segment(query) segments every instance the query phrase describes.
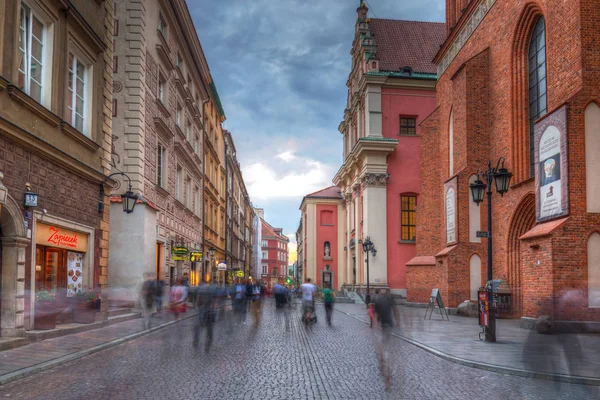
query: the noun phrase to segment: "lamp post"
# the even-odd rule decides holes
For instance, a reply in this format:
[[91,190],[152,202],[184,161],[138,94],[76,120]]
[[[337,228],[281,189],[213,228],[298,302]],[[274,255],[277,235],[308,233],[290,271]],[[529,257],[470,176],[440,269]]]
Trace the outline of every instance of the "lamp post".
[[375,256],[377,251],[374,245],[369,236],[368,235],[362,243],[363,250],[366,254],[367,258],[366,257],[367,277],[367,293],[365,297],[367,307],[371,300],[370,293],[370,281],[369,274],[370,270],[369,265],[369,253],[372,253],[373,256]]
[[[214,276],[212,273],[213,267],[214,269],[213,262],[215,253],[215,249],[212,245],[208,250],[209,254],[209,271],[206,271],[206,273],[209,273]],[[207,281],[206,280],[205,276],[203,276],[203,282]]]
[[[491,161],[488,161],[488,169],[484,172],[480,170],[477,171],[477,180],[473,183],[469,185],[472,193],[473,200],[478,206],[484,200],[484,191],[487,196],[488,205],[487,212],[487,225],[488,231],[484,233],[483,237],[487,237],[488,241],[487,270],[487,275],[488,281],[487,285],[488,299],[490,305],[489,318],[489,326],[485,328],[485,340],[489,342],[496,342],[496,319],[492,285],[493,275],[492,253],[493,249],[492,236],[492,180],[495,180],[496,190],[501,196],[508,191],[512,174],[504,167],[505,157],[500,157],[495,168],[492,165]],[[480,176],[484,178],[486,182],[481,181]]]

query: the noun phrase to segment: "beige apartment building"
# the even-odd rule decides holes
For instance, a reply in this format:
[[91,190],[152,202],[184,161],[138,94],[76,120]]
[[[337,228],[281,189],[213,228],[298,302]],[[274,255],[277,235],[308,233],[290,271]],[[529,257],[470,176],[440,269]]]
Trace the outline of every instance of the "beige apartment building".
[[[0,173],[0,238],[1,242],[0,277],[0,337],[24,337],[26,331],[34,329],[43,316],[41,294],[47,291],[56,299],[43,302],[48,314],[56,318],[51,323],[71,323],[72,297],[83,290],[95,290],[106,300],[109,271],[108,256],[109,216],[108,199],[104,194],[116,183],[106,177],[110,174],[112,83],[113,33],[113,2],[84,0],[0,0]],[[102,301],[101,312],[96,313],[95,319],[107,318],[107,303]],[[113,192],[120,196],[121,189]]]
[[[114,81],[112,172],[124,171],[131,180],[133,190],[143,195],[131,219],[118,214],[113,215],[110,237],[111,245],[110,261],[112,270],[110,282],[114,300],[133,301],[145,272],[154,273],[169,286],[188,272],[192,285],[201,279],[204,253],[203,248],[204,149],[203,140],[211,95],[211,79],[208,65],[186,4],[184,0],[124,0],[117,3],[114,40],[116,45],[113,67]],[[119,198],[113,197],[112,209],[120,207]]]

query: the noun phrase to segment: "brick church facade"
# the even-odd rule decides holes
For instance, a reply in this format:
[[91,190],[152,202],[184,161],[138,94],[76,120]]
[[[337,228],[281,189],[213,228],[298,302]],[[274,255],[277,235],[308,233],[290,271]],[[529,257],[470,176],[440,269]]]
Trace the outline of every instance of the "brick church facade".
[[439,288],[448,306],[455,307],[464,300],[476,300],[477,288],[487,281],[487,239],[476,238],[476,231],[487,231],[487,199],[477,207],[468,188],[478,170],[485,170],[489,159],[495,165],[499,157],[506,157],[505,167],[513,173],[510,189],[503,197],[493,193],[493,278],[506,280],[512,292],[512,317],[536,317],[548,314],[559,320],[600,320],[600,31],[598,2],[593,0],[537,1],[447,0],[447,38],[433,61],[438,65],[437,108],[421,125],[421,191],[417,211],[417,255],[407,265],[408,302],[427,302],[432,288]]

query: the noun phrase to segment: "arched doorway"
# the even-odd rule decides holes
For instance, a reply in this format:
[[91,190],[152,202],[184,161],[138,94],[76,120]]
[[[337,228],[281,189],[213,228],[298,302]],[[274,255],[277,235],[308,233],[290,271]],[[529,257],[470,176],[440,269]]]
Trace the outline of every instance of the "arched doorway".
[[535,226],[535,194],[529,193],[523,198],[513,214],[509,230],[508,241],[507,280],[511,289],[513,305],[513,316],[520,317],[522,314],[522,282],[520,237]]
[[[25,330],[24,326],[25,322],[25,279],[25,254],[26,248],[30,241],[26,237],[26,230],[22,213],[18,204],[11,196],[7,196],[6,204],[2,205],[0,213],[0,224],[2,228],[0,241],[2,246],[1,259],[0,295],[1,299],[0,314],[0,337],[15,337],[24,336]],[[0,173],[0,183],[2,178]]]

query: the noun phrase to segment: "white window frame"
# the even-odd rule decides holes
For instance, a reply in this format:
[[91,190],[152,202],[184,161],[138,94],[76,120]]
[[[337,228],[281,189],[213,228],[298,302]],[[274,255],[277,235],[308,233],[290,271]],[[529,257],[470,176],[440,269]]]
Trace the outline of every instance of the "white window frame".
[[168,39],[168,25],[162,13],[159,13],[157,28],[161,33],[165,39]]
[[166,182],[165,178],[166,178],[165,174],[166,170],[167,151],[166,147],[160,141],[157,147],[157,183],[161,188],[166,188]]
[[267,273],[268,275],[268,265],[262,265],[262,274],[266,275]]
[[263,260],[267,260],[268,258],[268,252],[266,251],[262,251],[262,254],[261,255]]
[[175,192],[176,198],[177,200],[181,201],[182,195],[181,190],[182,192],[182,185],[183,169],[182,167],[178,165],[176,171],[176,188]]
[[198,216],[200,216],[200,197],[199,195],[200,191],[198,186],[196,186],[194,192],[194,214]]
[[186,122],[185,131],[186,140],[190,141],[191,136],[191,122],[189,118],[186,118]]
[[[20,65],[17,65],[17,85],[22,91],[47,108],[50,108],[52,96],[51,89],[53,42],[53,37],[54,27],[53,20],[45,13],[38,10],[35,3],[31,4],[23,0],[19,9],[18,24],[19,38],[22,30],[22,24],[21,14],[24,9],[28,12],[28,22],[24,34],[25,41],[23,50],[21,51],[20,40],[17,41],[16,52],[17,50],[17,61],[23,54],[24,66],[24,70],[21,69]],[[42,47],[41,60],[38,60],[41,66],[40,83],[40,95],[39,99],[32,96],[31,89],[31,75],[32,43],[33,31],[32,27],[33,21],[32,17],[36,18],[42,25],[42,36],[41,41]],[[19,80],[21,75],[23,75],[23,87],[20,87]]]
[[180,129],[182,125],[183,109],[183,108],[179,100],[177,101],[176,110],[176,124]]
[[199,135],[196,134],[195,136],[194,145],[194,150],[195,154],[198,154],[199,152],[199,145],[200,139]]
[[[70,124],[86,136],[91,138],[92,134],[92,109],[93,75],[93,64],[88,57],[82,56],[80,52],[74,49],[69,49],[67,56],[69,61],[70,56],[73,56],[72,64],[68,65],[68,69],[67,74],[73,73],[73,81],[75,84],[72,91],[68,84],[67,78],[67,96],[71,96],[71,107],[67,106]],[[82,118],[82,126],[78,127],[76,123],[76,118],[79,114],[76,110],[76,101],[79,96],[77,93],[77,83],[79,78],[76,73],[76,67],[77,63],[81,63],[84,67],[83,82],[84,89],[82,98],[83,104],[83,114],[79,116]]]
[[165,76],[160,71],[159,74],[158,78],[157,97],[158,99],[166,108],[167,104],[167,80]]

